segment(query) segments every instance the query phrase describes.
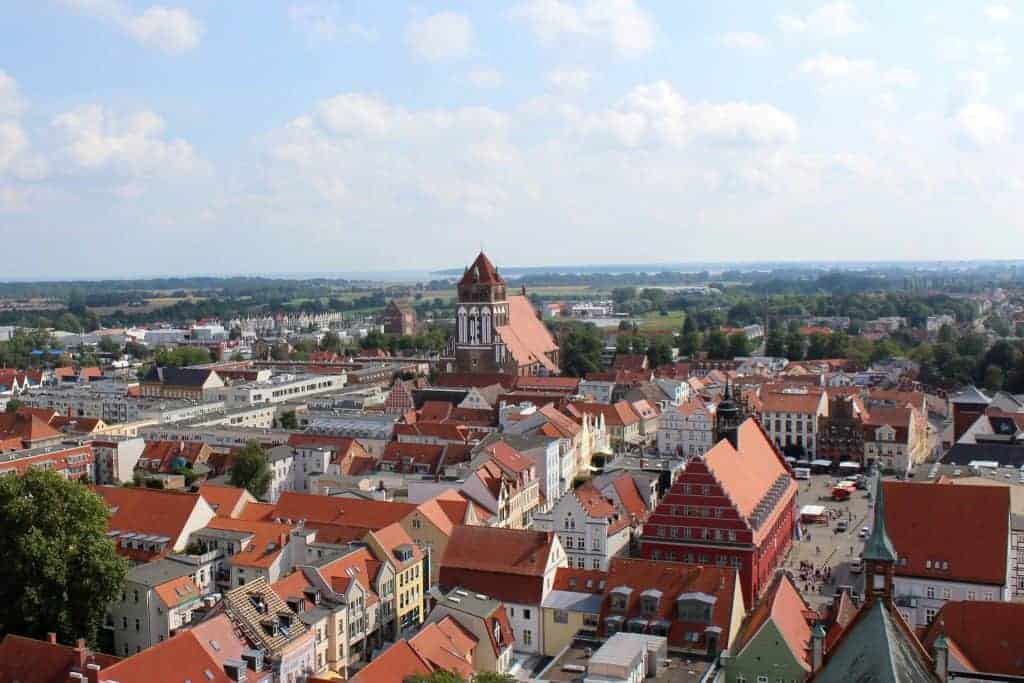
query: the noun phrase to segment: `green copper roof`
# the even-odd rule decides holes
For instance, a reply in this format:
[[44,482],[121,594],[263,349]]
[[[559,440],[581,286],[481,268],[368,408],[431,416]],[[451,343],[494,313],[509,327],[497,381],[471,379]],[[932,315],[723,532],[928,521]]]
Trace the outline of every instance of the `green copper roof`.
[[927,683],[935,680],[931,670],[931,663],[923,657],[913,641],[914,636],[898,626],[885,601],[875,601],[862,608],[865,612],[858,615],[830,652],[824,666],[814,678],[815,683]]
[[878,476],[876,482],[874,517],[871,533],[865,545],[862,555],[863,560],[883,561],[896,563],[897,555],[885,528],[885,520],[884,497],[881,477]]

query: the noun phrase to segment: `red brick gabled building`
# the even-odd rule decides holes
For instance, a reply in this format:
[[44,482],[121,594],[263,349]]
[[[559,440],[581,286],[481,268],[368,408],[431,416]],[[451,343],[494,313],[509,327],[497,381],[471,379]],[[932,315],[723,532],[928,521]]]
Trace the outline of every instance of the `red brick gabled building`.
[[752,604],[767,585],[791,545],[794,530],[797,487],[785,462],[755,419],[749,419],[740,426],[737,436],[738,448],[726,440],[719,441],[703,458],[693,458],[649,518],[641,540],[641,557],[706,565],[731,566],[738,569],[745,603]]

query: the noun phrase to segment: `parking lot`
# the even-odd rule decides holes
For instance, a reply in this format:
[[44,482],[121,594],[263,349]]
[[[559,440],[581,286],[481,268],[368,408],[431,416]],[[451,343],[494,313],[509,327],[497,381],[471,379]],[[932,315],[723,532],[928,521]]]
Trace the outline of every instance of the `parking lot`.
[[[823,505],[829,513],[828,523],[805,524],[802,539],[795,542],[785,565],[798,579],[797,584],[810,604],[816,608],[829,601],[839,585],[850,585],[856,593],[863,593],[863,575],[851,572],[851,562],[859,559],[864,543],[859,533],[862,527],[869,526],[872,509],[867,490],[856,490],[847,501],[836,501],[831,498],[832,486],[839,478],[826,474],[812,474],[810,480],[797,481],[800,486],[797,505],[798,511],[806,505]],[[846,521],[847,529],[842,532],[837,531],[840,521]]]

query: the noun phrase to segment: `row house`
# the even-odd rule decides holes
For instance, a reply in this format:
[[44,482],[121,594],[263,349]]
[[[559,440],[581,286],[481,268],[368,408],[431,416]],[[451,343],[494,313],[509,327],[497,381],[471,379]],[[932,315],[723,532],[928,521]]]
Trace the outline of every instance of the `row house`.
[[547,436],[542,433],[537,432],[525,435],[506,433],[490,438],[507,442],[510,446],[534,463],[539,484],[539,496],[541,501],[537,511],[545,510],[569,490],[572,484],[575,468],[571,452],[565,448],[564,440]]
[[199,553],[216,553],[215,574],[218,587],[223,589],[243,585],[259,576],[272,583],[290,572],[294,564],[304,558],[294,556],[296,549],[290,547],[291,526],[271,521],[260,521],[216,516],[208,522],[206,526],[193,532],[189,541]]
[[606,575],[598,628],[599,635],[606,638],[619,633],[633,633],[667,637],[669,651],[694,656],[714,658],[729,647],[738,632],[745,613],[745,604],[736,571],[732,567],[706,566],[640,559],[614,558]]
[[[504,675],[512,666],[514,636],[506,608],[501,602],[457,587],[437,601],[428,616],[422,634],[428,633],[428,629],[439,629],[445,632],[451,632],[455,626],[461,634],[472,639],[469,679],[473,672],[493,672]],[[430,647],[428,640],[419,634],[410,639],[410,644],[428,661],[440,664],[435,648]],[[456,651],[464,652],[465,646]]]
[[139,386],[140,396],[144,398],[180,398],[195,401],[202,401],[210,394],[225,387],[225,382],[213,369],[161,367],[153,365],[142,379]]
[[692,458],[644,525],[640,553],[644,558],[738,568],[745,601],[751,605],[767,585],[791,546],[794,528],[797,485],[783,458],[755,419],[748,419],[741,424],[736,433],[736,447],[727,439],[720,440],[702,459]]
[[657,436],[657,446],[659,454],[663,456],[680,456],[688,458],[696,456],[703,456],[713,445],[715,430],[715,405],[697,396],[684,403],[667,409],[661,415],[658,425]]
[[323,672],[327,670],[346,675],[367,661],[372,651],[394,637],[396,572],[391,562],[378,560],[367,547],[352,547],[345,555],[325,563],[299,566],[293,574],[271,585],[272,590],[309,626],[314,635],[314,658],[316,671]]
[[529,528],[534,513],[540,504],[538,479],[533,461],[519,453],[506,442],[497,441],[482,448],[471,464],[471,472],[460,486],[461,492],[496,517],[496,526],[521,529]]
[[118,438],[100,437],[90,441],[95,456],[96,482],[100,484],[111,484],[116,485],[132,481],[135,468],[146,446],[146,442],[141,438],[137,437],[129,438]]
[[[316,634],[282,598],[275,592],[265,578],[259,578],[226,593],[219,607],[253,650],[258,650],[261,654],[260,669],[264,664],[271,671],[275,682],[288,683],[302,681],[317,672],[316,659]],[[197,680],[207,680],[207,676]]]
[[20,449],[2,452],[3,441],[0,441],[0,475],[22,475],[30,469],[52,471],[67,479],[86,481],[95,481],[95,454],[90,444],[76,445],[61,445],[45,446],[27,449]]
[[760,420],[770,439],[785,453],[800,458],[814,459],[817,457],[818,437],[820,418],[828,415],[829,402],[826,394],[822,389],[788,387],[777,390],[773,387],[765,387],[760,396]]
[[628,401],[620,400],[611,404],[579,401],[575,401],[569,404],[569,408],[574,414],[589,415],[602,418],[608,435],[608,442],[609,450],[618,450],[641,443],[642,439],[641,428],[641,416],[637,414],[632,405]]
[[883,482],[885,526],[896,553],[893,592],[896,605],[905,620],[914,628],[923,628],[930,624],[944,604],[950,601],[1007,601],[1012,598],[1011,567],[1016,559],[1011,555],[1010,496],[1008,487],[959,485],[948,483],[914,483]]
[[544,642],[542,604],[552,589],[557,568],[567,566],[567,557],[557,536],[552,532],[460,525],[455,528],[441,563],[440,586],[448,589],[461,588],[471,593],[498,600],[504,604],[512,631],[515,651],[530,654],[542,653]]
[[200,442],[170,441],[150,441],[145,444],[144,449],[136,463],[136,471],[149,474],[170,474],[184,468],[190,469],[203,465],[209,460],[212,450],[207,444]]
[[927,415],[910,404],[900,406],[884,407],[876,405],[870,406],[864,417],[864,462],[868,465],[875,463],[884,471],[906,474],[914,467],[924,462],[929,454],[928,424]]
[[514,435],[536,435],[558,440],[558,460],[559,479],[555,487],[548,486],[549,491],[545,495],[549,501],[556,499],[570,487],[574,478],[589,467],[591,454],[590,446],[592,442],[589,431],[593,428],[593,420],[588,416],[579,422],[549,404],[538,408],[532,405],[520,406],[513,418],[506,421],[504,433]]
[[127,573],[120,597],[109,605],[104,625],[112,633],[114,652],[120,656],[127,656],[141,651],[174,636],[178,630],[190,622],[195,610],[203,605],[201,591],[193,577],[196,571],[196,566],[171,559],[162,559],[134,567]]
[[610,559],[628,550],[631,533],[630,516],[616,507],[590,484],[584,484],[557,500],[547,512],[537,514],[534,518],[534,528],[540,531],[553,531],[558,535],[568,558],[568,566],[583,569],[606,570]]

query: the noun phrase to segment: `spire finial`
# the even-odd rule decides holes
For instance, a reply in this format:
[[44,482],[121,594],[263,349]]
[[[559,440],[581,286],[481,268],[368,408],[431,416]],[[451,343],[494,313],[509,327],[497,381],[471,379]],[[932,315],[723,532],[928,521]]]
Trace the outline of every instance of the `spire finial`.
[[862,556],[863,560],[871,560],[894,563],[897,559],[897,554],[885,528],[885,512],[884,489],[880,474],[876,481],[874,516],[871,534],[866,542]]

